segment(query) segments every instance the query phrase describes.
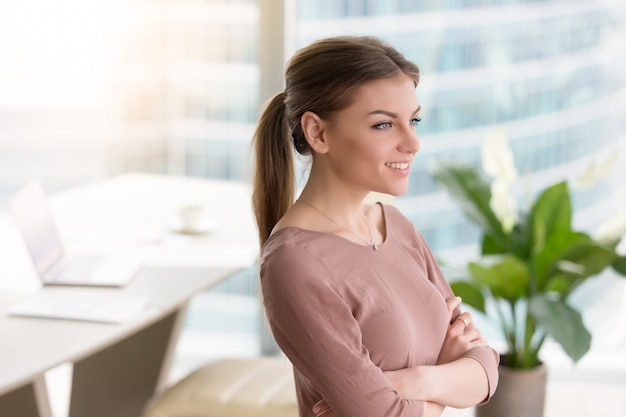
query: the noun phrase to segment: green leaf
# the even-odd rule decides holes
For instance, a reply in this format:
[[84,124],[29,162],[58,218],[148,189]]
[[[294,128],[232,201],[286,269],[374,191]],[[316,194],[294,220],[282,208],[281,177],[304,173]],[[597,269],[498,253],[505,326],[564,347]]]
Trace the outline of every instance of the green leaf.
[[616,256],[615,252],[612,250],[588,241],[580,241],[570,247],[551,265],[550,272],[551,277],[547,280],[547,287],[551,290],[558,290],[562,295],[566,296],[586,279],[600,273],[612,263]]
[[614,270],[620,274],[624,276],[626,276],[626,256],[617,256],[614,260],[611,265]]
[[612,250],[591,242],[581,242],[578,244],[573,246],[566,250],[561,259],[575,263],[584,267],[584,276],[592,276],[600,273],[614,261],[616,257],[616,253]]
[[491,192],[489,183],[485,180],[475,168],[465,163],[454,161],[440,161],[434,169],[433,175],[438,184],[444,188],[447,192],[458,204],[468,218],[482,229],[484,233],[493,236],[495,242],[503,251],[507,249],[509,244],[501,224],[490,207]]
[[485,306],[485,300],[479,286],[466,281],[458,281],[450,283],[450,285],[454,294],[461,297],[463,302],[468,305],[483,313],[486,313]]
[[484,234],[482,243],[481,254],[484,255],[494,255],[501,254],[502,252],[493,236],[489,234]]
[[530,214],[531,242],[532,253],[536,254],[542,251],[551,235],[571,232],[571,220],[572,214],[571,203],[567,183],[563,181],[556,184],[544,190],[538,198],[533,207]]
[[528,259],[531,253],[528,220],[528,216],[525,216],[520,213],[517,224],[515,225],[510,234],[511,244],[511,250],[519,259]]
[[555,273],[555,266],[557,261],[561,259],[566,251],[571,248],[580,244],[592,241],[585,233],[574,232],[555,233],[548,237],[546,245],[532,258],[532,263],[534,268],[536,279],[536,291],[542,291],[546,288],[547,282],[551,279],[550,275]]
[[575,285],[576,278],[568,274],[564,273],[557,273],[550,277],[549,281],[542,292],[548,293],[551,292],[555,292],[565,296],[569,293],[572,286]]
[[581,359],[590,349],[591,335],[585,326],[579,313],[568,305],[561,301],[545,299],[541,296],[532,297],[529,307],[529,312],[535,319],[538,325],[546,331],[546,333],[559,343],[568,356],[575,362]]
[[494,256],[483,259],[482,263],[470,262],[469,269],[473,282],[487,288],[496,298],[502,298],[514,302],[520,299],[528,296],[529,273],[525,264],[515,257],[511,255],[505,256]]

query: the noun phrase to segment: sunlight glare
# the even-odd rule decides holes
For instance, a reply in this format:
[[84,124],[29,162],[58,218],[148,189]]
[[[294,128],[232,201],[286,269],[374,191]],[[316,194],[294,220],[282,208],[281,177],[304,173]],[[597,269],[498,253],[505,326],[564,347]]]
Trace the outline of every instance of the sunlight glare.
[[92,104],[100,100],[104,92],[114,59],[115,22],[113,21],[115,1],[81,0],[21,0],[17,1],[0,1],[0,108],[81,106]]

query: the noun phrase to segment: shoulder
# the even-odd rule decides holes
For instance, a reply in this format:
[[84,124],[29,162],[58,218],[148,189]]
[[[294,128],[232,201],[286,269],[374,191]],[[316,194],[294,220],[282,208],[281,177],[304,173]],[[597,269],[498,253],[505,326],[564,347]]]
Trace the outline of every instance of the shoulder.
[[260,286],[266,307],[284,303],[286,299],[301,301],[304,300],[329,298],[331,294],[338,294],[336,274],[332,270],[323,254],[319,254],[320,241],[323,237],[314,232],[291,227],[279,230],[272,235],[264,247],[261,255],[259,268],[260,278]]
[[423,255],[431,251],[430,250],[429,246],[424,238],[413,222],[398,208],[392,205],[381,204],[387,228],[387,233],[390,235],[391,239],[403,245],[407,245],[418,250]]
[[307,255],[309,251],[307,243],[311,238],[311,231],[292,226],[288,226],[274,231],[268,239],[262,249],[261,256],[261,265],[273,261],[280,260],[281,262],[289,259]]
[[378,203],[371,206],[378,206],[381,208],[382,214],[387,220],[392,220],[398,222],[403,222],[405,221],[410,222],[409,220],[396,206],[388,204],[382,203]]
[[260,260],[261,277],[262,281],[268,275],[279,277],[292,276],[296,275],[300,276],[305,275],[314,271],[318,275],[320,270],[325,268],[322,257],[319,253],[319,248],[324,246],[320,240],[324,239],[323,235],[314,231],[292,227],[288,227],[275,231],[266,242],[262,250]]
[[382,209],[382,215],[389,231],[396,234],[400,233],[400,234],[413,237],[419,234],[413,222],[398,208],[392,205],[379,203],[379,204]]

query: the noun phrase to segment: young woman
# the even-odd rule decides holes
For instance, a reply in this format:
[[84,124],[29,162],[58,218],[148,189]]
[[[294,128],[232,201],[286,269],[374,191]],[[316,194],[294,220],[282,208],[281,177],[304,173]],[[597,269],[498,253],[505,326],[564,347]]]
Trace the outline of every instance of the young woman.
[[[459,304],[424,240],[410,221],[394,207],[386,204],[363,204],[370,191],[398,196],[406,192],[411,164],[420,147],[416,127],[421,113],[415,90],[419,79],[419,69],[391,47],[372,37],[337,37],[318,41],[296,53],[285,70],[286,89],[271,99],[260,118],[254,139],[256,161],[253,200],[262,251],[260,268],[262,294],[268,319],[277,343],[294,366],[297,394],[301,416],[380,417],[411,416],[440,416],[445,406],[468,407],[487,400],[496,389],[498,356],[472,324],[470,313],[460,313]],[[294,148],[299,154],[312,156],[309,177],[299,197],[295,201]]]

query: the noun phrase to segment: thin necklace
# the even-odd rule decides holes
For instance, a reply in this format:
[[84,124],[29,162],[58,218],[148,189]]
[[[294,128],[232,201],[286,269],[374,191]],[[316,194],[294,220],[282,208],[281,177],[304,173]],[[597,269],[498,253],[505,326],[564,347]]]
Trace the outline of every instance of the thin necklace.
[[357,238],[373,248],[376,252],[379,248],[379,247],[374,241],[372,232],[369,224],[364,214],[363,213],[363,218],[367,228],[370,236],[370,240],[368,241],[358,234],[350,229],[342,225],[337,222],[320,210],[311,204],[300,199],[296,200],[296,201],[304,204],[308,206],[336,225],[350,233]]

